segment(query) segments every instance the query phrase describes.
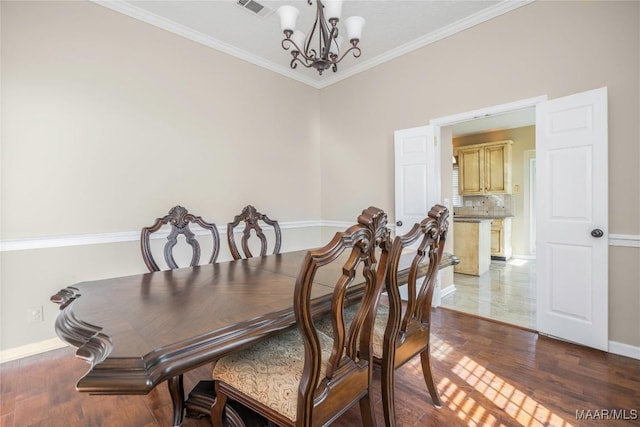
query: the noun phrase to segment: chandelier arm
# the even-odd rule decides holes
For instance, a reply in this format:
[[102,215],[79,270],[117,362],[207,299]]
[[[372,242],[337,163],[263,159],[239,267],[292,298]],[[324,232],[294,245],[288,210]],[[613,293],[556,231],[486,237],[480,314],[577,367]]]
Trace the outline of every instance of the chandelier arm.
[[316,17],[316,20],[313,25],[313,26],[306,39],[304,45],[304,52],[303,56],[308,57],[312,56],[310,54],[313,50],[314,49],[310,49],[310,46],[317,28],[318,22]]
[[[360,48],[356,46],[352,46],[339,57],[339,59],[335,60],[332,59],[331,62],[335,64],[339,63],[348,53],[353,51],[353,55],[356,59],[357,58],[361,56],[361,52]],[[335,55],[334,57],[336,58],[339,56]]]
[[296,56],[291,61],[290,66],[293,70],[294,69],[297,67],[298,63],[305,67],[306,68],[310,68],[313,66],[313,62],[311,63],[307,63],[306,60],[304,61],[301,60],[300,57]]
[[285,50],[289,50],[291,46],[292,44],[293,46],[293,47],[299,50],[299,48],[294,41],[289,38],[284,38],[281,43],[281,47]]
[[[288,50],[293,46],[294,49],[290,52],[294,57],[291,64],[292,69],[296,67],[293,64],[296,60],[301,63],[308,68],[312,65],[307,65],[308,61],[312,63],[316,60],[315,56],[307,56],[293,40],[286,38],[282,40],[282,45],[283,49]],[[304,60],[304,61],[300,59],[300,55]]]

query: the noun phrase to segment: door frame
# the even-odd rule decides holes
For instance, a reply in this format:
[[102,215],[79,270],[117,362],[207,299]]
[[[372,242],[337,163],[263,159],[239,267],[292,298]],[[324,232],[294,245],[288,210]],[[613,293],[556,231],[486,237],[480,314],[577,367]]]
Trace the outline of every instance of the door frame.
[[535,97],[529,98],[503,104],[488,107],[470,111],[447,116],[431,119],[429,124],[441,127],[449,126],[463,122],[481,118],[488,116],[516,111],[517,110],[533,107],[540,103],[548,100],[547,94]]

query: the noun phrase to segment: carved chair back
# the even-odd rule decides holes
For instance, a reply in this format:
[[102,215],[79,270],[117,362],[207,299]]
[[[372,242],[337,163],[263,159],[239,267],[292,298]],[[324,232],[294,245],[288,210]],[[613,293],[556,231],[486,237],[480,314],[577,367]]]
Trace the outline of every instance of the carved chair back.
[[158,232],[164,225],[170,225],[170,231],[166,239],[167,240],[163,248],[164,260],[169,269],[174,269],[179,267],[174,256],[174,250],[178,243],[179,236],[183,236],[192,253],[190,264],[191,267],[198,265],[201,257],[201,247],[194,233],[190,228],[190,224],[196,224],[208,232],[212,240],[212,245],[211,256],[207,263],[214,263],[217,259],[220,245],[219,238],[219,234],[215,224],[207,222],[200,217],[189,213],[186,208],[178,205],[170,209],[169,213],[163,217],[156,219],[153,225],[142,228],[141,235],[141,244],[142,256],[145,263],[150,272],[160,271],[159,265],[154,257],[152,250],[150,241],[152,234]]
[[[372,375],[371,339],[374,318],[386,275],[390,242],[386,214],[378,208],[369,207],[358,218],[358,224],[335,236],[325,247],[307,253],[296,282],[294,305],[297,323],[302,335],[306,351],[305,366],[299,392],[298,413],[307,418],[310,426],[313,414],[313,425],[323,425],[322,421],[335,417],[328,408],[341,406],[346,402],[353,402],[358,395],[371,391]],[[334,261],[342,263],[341,274],[335,280],[330,316],[333,328],[333,345],[330,358],[326,362],[326,369],[321,373],[322,353],[314,324],[311,297],[314,282],[323,268]],[[354,318],[349,326],[343,314],[345,307],[349,302],[346,297],[349,286],[364,279],[364,293]],[[346,252],[348,257],[339,257]],[[382,249],[376,253],[376,247]],[[366,418],[370,414],[361,414]]]
[[[308,251],[303,259],[295,284],[293,302],[297,328],[286,331],[239,353],[217,360],[213,375],[216,385],[216,401],[211,413],[213,426],[221,426],[224,406],[229,398],[241,403],[257,412],[279,426],[325,426],[359,401],[363,424],[368,427],[376,426],[371,394],[373,363],[371,348],[372,325],[386,276],[390,243],[386,214],[378,208],[369,207],[358,218],[358,223],[339,233],[324,247]],[[321,310],[326,310],[329,306],[333,338],[316,329],[315,320]],[[344,309],[353,293],[360,302],[350,326],[344,316]],[[327,286],[333,289],[320,304],[316,299],[318,293],[327,293]]]
[[[249,244],[249,240],[253,232],[260,242],[260,256],[266,256],[268,247],[267,239],[260,224],[261,221],[274,229],[275,241],[272,254],[279,254],[281,247],[281,230],[278,221],[272,220],[266,215],[258,212],[254,206],[249,205],[244,207],[241,213],[235,216],[233,221],[227,224],[227,236],[229,247],[232,256],[235,261],[244,257],[249,258],[253,257]],[[244,227],[242,231],[242,236],[240,240],[242,251],[242,255],[237,246],[234,232],[236,227],[240,225],[240,223],[244,223]]]
[[[394,241],[394,250],[404,251],[416,242],[420,240],[412,260],[407,281],[408,293],[406,304],[406,309],[402,315],[398,333],[402,337],[410,333],[412,324],[425,325],[429,324],[434,289],[440,262],[443,253],[448,227],[448,209],[441,205],[435,205],[429,212],[427,217],[419,223],[415,224],[409,232],[402,236],[398,236]],[[399,287],[404,284],[399,282],[397,277],[399,257],[393,257],[395,265],[389,266],[388,275],[390,301],[394,300],[396,304],[390,304],[390,315],[394,316],[391,312],[400,308],[396,303],[400,302]],[[428,270],[422,272],[419,266],[428,260]],[[418,288],[418,279],[423,280]],[[424,272],[424,276],[418,277]]]
[[[389,304],[387,321],[382,349],[382,359],[375,362],[382,364],[383,407],[387,426],[395,426],[395,417],[393,405],[393,371],[419,353],[421,357],[423,374],[428,389],[436,406],[440,408],[441,402],[431,372],[429,352],[430,334],[430,318],[433,295],[448,230],[448,209],[441,205],[436,205],[428,212],[428,217],[418,223],[406,234],[395,238],[391,249],[387,281],[387,289]],[[399,287],[404,284],[398,278],[399,265],[402,252],[413,246],[418,241],[417,248],[411,260],[407,283],[407,300],[403,303],[400,296]],[[425,272],[424,264],[427,260],[428,264]]]

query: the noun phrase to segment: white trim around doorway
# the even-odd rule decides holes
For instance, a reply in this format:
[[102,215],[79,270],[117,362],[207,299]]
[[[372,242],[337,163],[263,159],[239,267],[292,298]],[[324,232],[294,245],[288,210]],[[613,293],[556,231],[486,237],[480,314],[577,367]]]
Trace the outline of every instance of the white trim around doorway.
[[508,103],[493,106],[470,111],[437,118],[429,120],[429,124],[442,127],[456,124],[461,122],[514,111],[517,110],[533,107],[542,102],[546,101],[549,97],[546,95],[543,95],[534,97]]

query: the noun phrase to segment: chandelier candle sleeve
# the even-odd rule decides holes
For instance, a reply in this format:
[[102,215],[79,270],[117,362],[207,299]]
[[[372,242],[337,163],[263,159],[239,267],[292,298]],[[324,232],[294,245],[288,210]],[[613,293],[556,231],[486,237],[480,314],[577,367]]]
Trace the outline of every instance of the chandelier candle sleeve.
[[[316,18],[308,36],[295,28],[299,10],[292,6],[281,6],[277,11],[281,21],[281,28],[285,36],[281,44],[284,50],[289,50],[292,56],[290,66],[294,69],[300,64],[307,68],[314,67],[321,76],[324,70],[331,68],[336,72],[338,63],[350,52],[357,58],[362,54],[358,46],[362,33],[362,29],[365,23],[364,18],[357,16],[348,17],[345,21],[346,31],[351,46],[345,51],[341,53],[341,45],[343,38],[339,33],[338,24],[341,18],[343,0],[316,0]],[[308,4],[312,6],[312,1],[308,0]]]
[[335,18],[336,22],[340,20],[341,15],[343,0],[325,0],[324,3],[325,13],[324,13],[330,23]]
[[293,32],[295,29],[297,19],[299,15],[299,10],[292,6],[285,5],[280,7],[277,11],[277,13],[280,17],[281,23],[281,28],[283,32],[287,33],[288,31]]
[[347,33],[349,41],[352,43],[356,40],[356,44],[360,39],[362,34],[362,30],[365,23],[364,18],[357,16],[353,16],[345,19],[345,24],[347,28]]

